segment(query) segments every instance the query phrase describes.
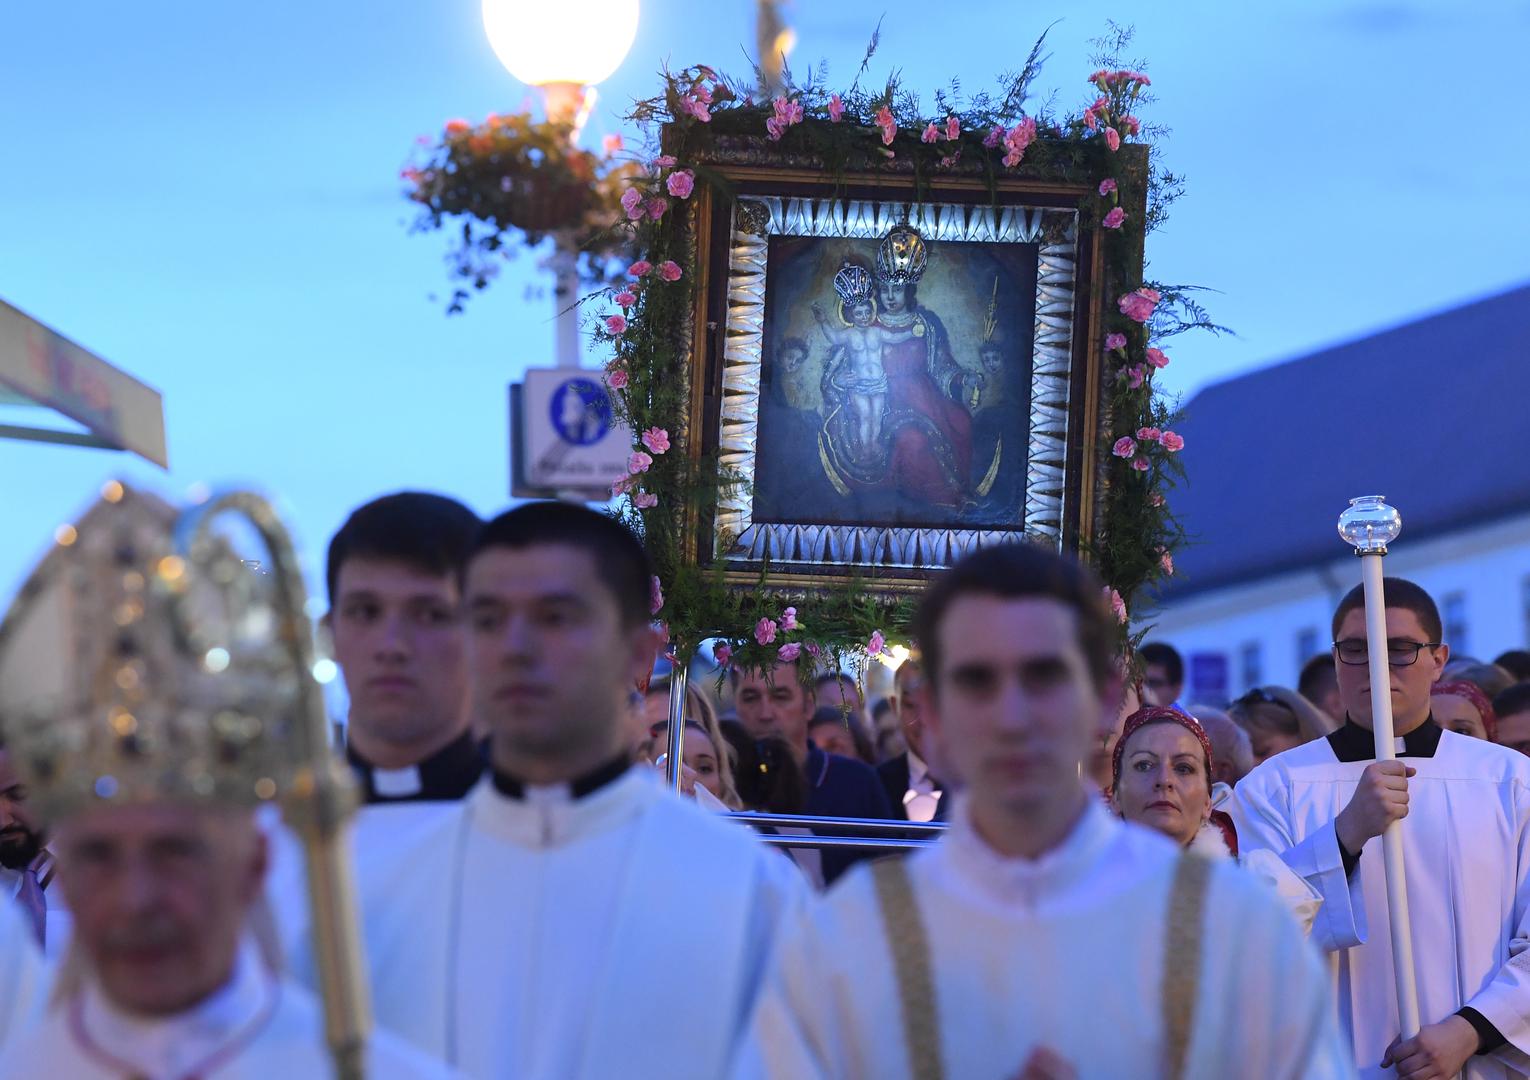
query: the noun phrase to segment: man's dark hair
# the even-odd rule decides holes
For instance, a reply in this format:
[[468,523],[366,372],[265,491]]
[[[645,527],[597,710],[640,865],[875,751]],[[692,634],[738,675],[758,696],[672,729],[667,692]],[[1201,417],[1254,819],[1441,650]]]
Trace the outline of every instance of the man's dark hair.
[[443,495],[420,492],[400,492],[376,499],[355,510],[330,541],[327,555],[326,582],[330,605],[336,602],[340,571],[347,558],[358,557],[399,561],[423,572],[458,578],[466,562],[474,536],[482,523],[474,512],[459,502]]
[[629,628],[646,624],[652,619],[652,568],[642,544],[628,527],[614,518],[576,504],[553,501],[525,503],[490,520],[480,529],[470,551],[468,562],[487,549],[497,547],[521,549],[537,546],[566,546],[581,549],[590,554],[597,576],[616,600],[623,625]]
[[1184,684],[1184,664],[1180,653],[1170,644],[1163,642],[1147,642],[1138,649],[1138,656],[1143,665],[1152,664],[1163,667],[1170,684],[1180,685]]
[[[1431,641],[1442,642],[1443,628],[1437,605],[1428,592],[1408,579],[1387,577],[1382,580],[1386,608],[1412,611],[1418,619],[1424,632]],[[1338,605],[1332,620],[1332,637],[1337,640],[1342,621],[1354,610],[1365,610],[1364,585],[1357,585],[1345,595]]]
[[1303,664],[1298,678],[1297,691],[1310,701],[1317,702],[1330,687],[1337,685],[1337,677],[1331,652],[1315,654]]
[[1073,559],[1024,542],[986,547],[966,557],[930,582],[913,619],[912,630],[922,654],[922,662],[934,685],[941,669],[942,647],[937,630],[951,605],[962,596],[974,595],[1016,600],[1033,598],[1055,600],[1076,612],[1078,639],[1096,688],[1103,687],[1116,671],[1117,630],[1115,617],[1107,610],[1099,578]]
[[1530,681],[1515,683],[1492,698],[1492,703],[1494,711],[1500,719],[1506,716],[1530,710]]
[[1530,651],[1519,649],[1512,649],[1504,652],[1494,659],[1493,663],[1509,672],[1518,683],[1530,680]]

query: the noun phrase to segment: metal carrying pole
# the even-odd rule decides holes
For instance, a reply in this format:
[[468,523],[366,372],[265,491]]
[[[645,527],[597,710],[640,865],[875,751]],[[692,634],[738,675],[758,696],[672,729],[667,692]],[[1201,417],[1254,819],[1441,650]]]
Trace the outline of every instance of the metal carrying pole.
[[[1364,592],[1372,722],[1376,761],[1390,761],[1396,758],[1392,708],[1382,563],[1389,543],[1401,533],[1401,515],[1379,496],[1354,498],[1339,520],[1340,535],[1354,546],[1361,563]],[[1413,1038],[1421,1028],[1411,936],[1401,820],[1389,823],[1382,836],[1393,962],[1402,1038]]]
[[689,674],[688,665],[683,665],[677,660],[676,652],[672,647],[669,654],[671,669],[669,688],[669,725],[667,734],[666,785],[676,792],[680,790],[682,776],[686,694]]

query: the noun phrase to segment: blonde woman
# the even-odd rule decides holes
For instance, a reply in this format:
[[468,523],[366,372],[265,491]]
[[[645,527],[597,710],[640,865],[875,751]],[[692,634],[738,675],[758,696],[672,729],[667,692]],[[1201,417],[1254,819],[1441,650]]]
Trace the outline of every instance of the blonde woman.
[[[728,810],[738,810],[744,808],[735,784],[732,746],[722,735],[716,711],[708,697],[696,685],[687,685],[686,692],[684,753],[682,791],[695,797],[696,786],[702,787]],[[645,716],[648,720],[647,742],[638,750],[643,761],[655,763],[665,754],[668,732],[669,679],[661,678],[650,684],[645,700]]]
[[1228,706],[1226,714],[1249,734],[1255,766],[1280,753],[1328,735],[1338,727],[1334,720],[1298,692],[1277,686],[1256,686]]

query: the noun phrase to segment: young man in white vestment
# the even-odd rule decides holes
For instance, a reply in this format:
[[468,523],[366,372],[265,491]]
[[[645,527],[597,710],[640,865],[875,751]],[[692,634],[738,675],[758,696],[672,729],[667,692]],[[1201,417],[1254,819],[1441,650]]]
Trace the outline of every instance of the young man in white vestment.
[[[278,974],[276,945],[262,904],[267,840],[255,823],[255,807],[286,744],[264,720],[291,708],[291,691],[266,668],[221,679],[204,668],[205,649],[175,617],[158,569],[172,562],[179,582],[196,576],[192,564],[171,556],[175,512],[161,501],[114,485],[113,494],[80,521],[75,541],[55,548],[28,582],[0,629],[0,658],[51,656],[0,688],[0,718],[13,757],[52,832],[58,879],[73,917],[73,933],[44,1018],[31,1031],[9,1041],[0,1057],[2,1080],[327,1080],[335,1070],[325,1043],[323,1010],[307,991]],[[442,1065],[402,1041],[379,1035],[366,1047],[368,1077],[431,1080],[451,1075]]]
[[[1232,810],[1242,849],[1269,848],[1309,882],[1323,897],[1311,938],[1326,951],[1339,1018],[1362,1076],[1451,1077],[1462,1074],[1473,1080],[1530,1074],[1530,887],[1530,760],[1508,748],[1440,729],[1430,716],[1430,691],[1449,659],[1439,614],[1431,596],[1408,580],[1389,578],[1384,582],[1391,701],[1399,760],[1374,761],[1364,595],[1358,586],[1341,601],[1333,618],[1334,657],[1346,722],[1338,731],[1263,762],[1238,785]],[[1415,1038],[1400,1039],[1383,855],[1378,838],[1390,822],[1400,820],[1422,1030]]]
[[1117,630],[1095,578],[1070,559],[1024,544],[987,548],[965,559],[930,584],[914,626],[926,663],[925,723],[942,759],[960,783],[947,836],[912,855],[858,868],[786,932],[736,1073],[739,1077],[1005,1080],[1077,1077],[1307,1078],[1350,1075],[1317,958],[1277,899],[1230,861],[1215,863],[1182,853],[1166,838],[1113,817],[1080,776],[1102,734],[1113,727],[1122,692],[1114,657]]
[[[534,503],[510,511],[484,526],[465,574],[473,708],[491,734],[491,772],[460,805],[364,810],[358,832],[358,880],[377,1019],[474,1078],[716,1078],[725,1072],[755,998],[779,923],[802,902],[806,889],[789,860],[757,843],[751,832],[666,791],[651,769],[629,768],[627,713],[633,687],[651,668],[659,638],[650,625],[651,573],[644,550],[629,529],[609,517],[567,503]],[[684,1027],[683,1044],[659,1034],[670,1019]]]
[[5,1046],[9,1040],[26,1031],[41,1016],[51,977],[50,969],[41,951],[35,944],[33,930],[21,908],[10,900],[0,897],[0,1061],[4,1060]]

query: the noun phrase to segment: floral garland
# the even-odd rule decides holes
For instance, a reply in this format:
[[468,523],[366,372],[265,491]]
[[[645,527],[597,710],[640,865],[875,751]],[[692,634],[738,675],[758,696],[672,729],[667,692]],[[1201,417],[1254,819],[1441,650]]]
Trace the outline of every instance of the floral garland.
[[[858,578],[795,593],[774,588],[767,568],[752,591],[727,586],[720,564],[705,569],[683,556],[683,522],[714,508],[720,491],[743,480],[721,468],[714,455],[695,460],[677,451],[675,433],[685,428],[686,349],[673,337],[692,309],[695,250],[683,208],[703,183],[726,202],[729,186],[707,163],[707,147],[728,136],[754,136],[820,161],[837,180],[852,171],[901,171],[917,190],[940,173],[1058,177],[1090,184],[1097,196],[1080,208],[1086,225],[1098,225],[1112,276],[1102,284],[1115,300],[1105,330],[1105,425],[1100,432],[1104,497],[1090,557],[1102,577],[1128,650],[1140,635],[1129,635],[1129,612],[1137,597],[1173,571],[1172,553],[1184,537],[1164,494],[1182,474],[1177,456],[1185,440],[1171,429],[1177,417],[1154,381],[1169,361],[1160,340],[1189,328],[1218,329],[1182,288],[1124,278],[1123,268],[1139,265],[1146,234],[1162,220],[1182,185],[1171,173],[1126,165],[1122,147],[1155,135],[1137,116],[1151,82],[1145,74],[1114,59],[1128,37],[1118,34],[1089,80],[1094,99],[1074,116],[1022,109],[1039,66],[1039,40],[1022,73],[1007,80],[998,96],[980,93],[958,108],[954,92],[938,94],[933,117],[891,79],[881,91],[825,89],[821,72],[768,98],[704,65],[665,75],[662,94],[637,104],[629,119],[662,132],[662,152],[629,181],[618,199],[632,246],[641,256],[605,294],[614,307],[601,315],[593,336],[614,352],[604,371],[618,413],[638,435],[625,477],[613,487],[617,513],[641,534],[656,567],[652,612],[665,624],[682,663],[710,638],[719,664],[758,668],[808,655],[821,664],[861,666],[908,636],[912,599],[884,596]],[[1147,221],[1133,221],[1125,207],[1145,202]]]

